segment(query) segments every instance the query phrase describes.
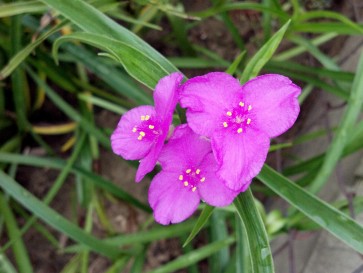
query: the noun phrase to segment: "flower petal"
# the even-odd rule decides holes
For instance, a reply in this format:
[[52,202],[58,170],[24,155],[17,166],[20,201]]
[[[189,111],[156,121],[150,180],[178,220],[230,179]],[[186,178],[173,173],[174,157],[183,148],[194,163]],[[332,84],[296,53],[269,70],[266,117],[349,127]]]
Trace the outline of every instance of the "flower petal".
[[301,91],[300,87],[296,86],[290,79],[284,76],[275,74],[266,74],[252,79],[242,86],[242,96],[244,100],[252,105],[251,115],[253,116],[252,121],[255,127],[262,131],[264,131],[270,138],[278,136],[288,130],[296,120],[300,110],[299,104],[297,99]]
[[241,91],[241,86],[238,81],[227,73],[218,72],[208,73],[208,74],[190,79],[181,87],[180,94],[180,103],[183,108],[188,108],[186,114],[189,125],[195,133],[210,137],[215,129],[220,126],[219,121],[220,117],[232,104],[235,100],[236,94]]
[[219,178],[217,177],[216,172],[218,168],[216,161],[212,153],[210,153],[204,158],[203,162],[200,166],[200,170],[206,170],[205,174],[203,174],[205,181],[201,183],[199,183],[198,188],[201,197],[204,201],[210,205],[215,206],[226,206],[232,203],[235,197],[238,195],[239,191],[234,191],[225,186],[224,182]]
[[124,114],[121,118],[115,130],[111,136],[111,144],[113,152],[118,155],[128,160],[136,160],[144,157],[150,150],[150,149],[154,143],[148,139],[138,140],[138,133],[133,132],[133,128],[138,127],[143,122],[140,117],[143,116],[148,115],[151,117],[155,116],[155,112],[154,107],[150,106],[141,106],[134,108]]
[[158,116],[161,120],[170,119],[169,124],[171,121],[173,112],[177,103],[179,95],[178,88],[184,76],[180,73],[176,72],[169,75],[160,79],[158,83],[155,88],[154,94],[155,110]]
[[201,136],[196,134],[185,124],[176,127],[172,136],[164,147],[159,157],[159,161],[163,169],[169,171],[179,171],[192,166],[198,166],[203,159],[207,153],[211,152],[211,145],[209,141],[205,138]]
[[233,190],[238,191],[245,190],[252,179],[254,177],[260,172],[266,158],[270,144],[268,136],[263,132],[257,130],[249,129],[240,134],[225,130],[220,130],[215,132],[211,141],[213,152],[219,166],[217,173],[218,176],[225,181],[227,187]]
[[169,172],[162,171],[154,177],[149,189],[149,196],[148,196],[150,205],[154,211],[155,220],[161,224],[166,225],[173,223],[178,223],[190,217],[197,208],[200,202],[200,198],[198,192],[194,192],[182,186],[182,184],[177,180],[178,174]]
[[158,160],[161,150],[164,145],[165,136],[161,138],[160,138],[153,148],[150,151],[144,158],[140,160],[140,162],[136,175],[135,182],[139,182],[143,179],[145,175],[153,170]]

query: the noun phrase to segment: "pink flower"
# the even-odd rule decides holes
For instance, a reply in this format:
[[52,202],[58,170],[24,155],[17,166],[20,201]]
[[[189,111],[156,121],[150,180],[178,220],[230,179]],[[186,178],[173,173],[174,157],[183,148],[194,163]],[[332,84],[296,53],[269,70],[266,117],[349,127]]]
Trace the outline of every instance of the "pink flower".
[[239,192],[231,190],[225,186],[223,182],[217,177],[215,173],[218,167],[212,152],[210,142],[203,137],[196,134],[186,125],[180,125],[175,130],[172,137],[164,147],[160,155],[159,160],[162,167],[162,171],[154,177],[149,189],[149,202],[154,211],[155,220],[160,223],[166,225],[170,223],[177,223],[182,221],[189,217],[197,208],[201,199],[207,203],[214,206],[225,206],[230,204]]
[[278,136],[290,128],[296,120],[300,109],[297,98],[301,90],[286,77],[279,75],[269,74],[254,78],[241,86],[238,80],[225,73],[217,72],[190,79],[180,89],[180,103],[182,107],[187,108],[186,112],[188,124],[194,132],[210,138],[213,152],[218,164],[217,175],[226,182],[226,186],[233,190],[246,190],[251,181],[260,171],[266,158],[270,144],[270,138]]
[[111,136],[111,145],[114,153],[122,157],[127,160],[140,160],[140,164],[136,174],[136,182],[140,182],[147,173],[153,170],[168,133],[172,121],[172,117],[178,98],[178,89],[183,77],[181,73],[173,73],[161,79],[156,86],[154,93],[154,99],[155,107],[151,106],[140,106],[132,109],[124,114],[121,118],[115,130]]

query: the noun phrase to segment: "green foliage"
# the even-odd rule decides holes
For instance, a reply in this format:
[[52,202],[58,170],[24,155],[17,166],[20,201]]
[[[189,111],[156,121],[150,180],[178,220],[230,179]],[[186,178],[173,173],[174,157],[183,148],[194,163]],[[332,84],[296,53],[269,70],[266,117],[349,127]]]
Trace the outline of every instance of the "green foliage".
[[[363,26],[339,13],[327,10],[309,11],[296,0],[289,1],[265,0],[260,3],[213,0],[211,6],[195,12],[186,12],[181,1],[130,1],[122,2],[114,0],[43,0],[39,1],[0,1],[0,233],[3,242],[0,255],[0,272],[35,272],[39,269],[32,263],[32,250],[25,239],[32,226],[38,236],[42,236],[57,255],[69,254],[73,256],[58,272],[88,272],[92,263],[91,254],[105,256],[110,263],[104,272],[121,272],[129,267],[133,273],[145,271],[153,245],[177,238],[179,256],[147,270],[154,273],[171,272],[185,268],[191,273],[198,272],[198,263],[204,259],[210,273],[275,272],[269,243],[275,237],[293,230],[309,231],[324,229],[358,252],[363,253],[363,227],[347,215],[353,209],[360,213],[363,209],[362,196],[346,200],[326,202],[315,196],[330,182],[329,178],[342,158],[363,150],[363,121],[357,121],[361,111],[363,99],[363,56],[355,72],[344,71],[333,57],[321,47],[340,35],[363,35]],[[278,172],[266,164],[248,191],[239,195],[230,207],[216,208],[201,204],[199,216],[179,224],[163,227],[156,225],[153,220],[150,207],[126,186],[117,185],[113,178],[99,168],[110,148],[109,136],[115,125],[104,124],[97,119],[103,115],[116,119],[133,106],[152,104],[152,90],[160,78],[180,69],[188,76],[221,69],[239,78],[242,83],[262,73],[279,73],[290,77],[304,89],[300,100],[304,115],[313,94],[319,89],[343,100],[344,115],[329,131],[313,130],[305,134],[292,133],[287,137],[272,142],[270,152],[277,152],[292,163]],[[308,144],[328,135],[333,139],[324,151],[303,160],[298,158],[290,149],[303,143]],[[45,179],[50,185],[40,197],[29,186],[25,174],[47,169],[59,172],[56,177],[49,176]],[[127,207],[131,212],[126,225],[134,232],[118,230],[108,214],[108,205]],[[222,34],[210,47],[208,32],[201,39],[194,35],[211,22],[218,22],[223,28]],[[290,205],[286,215],[280,210],[265,211],[264,204],[254,199],[253,194],[261,200],[282,198]],[[71,214],[63,215],[56,211],[55,199],[60,196]],[[68,237],[72,240],[66,246],[58,241],[59,237]],[[136,215],[143,219],[143,223],[133,223],[130,219]],[[230,48],[224,48],[223,40],[227,35]],[[126,168],[131,170],[138,164],[131,162]],[[119,172],[120,181],[127,175]],[[72,193],[63,196],[65,189]],[[112,160],[123,161],[115,156]],[[183,121],[183,112],[178,113]],[[154,49],[147,41],[159,49]]]

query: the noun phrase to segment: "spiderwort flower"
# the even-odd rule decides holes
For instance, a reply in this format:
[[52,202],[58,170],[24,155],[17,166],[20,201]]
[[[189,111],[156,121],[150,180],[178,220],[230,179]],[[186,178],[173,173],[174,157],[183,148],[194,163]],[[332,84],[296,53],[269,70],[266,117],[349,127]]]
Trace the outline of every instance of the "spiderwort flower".
[[212,152],[210,142],[205,138],[196,134],[186,125],[179,125],[175,130],[168,142],[163,148],[159,157],[159,161],[162,167],[162,171],[155,176],[149,188],[149,202],[154,211],[155,220],[160,223],[166,225],[170,223],[177,223],[182,221],[189,217],[197,208],[202,198],[206,203],[215,206],[225,206],[230,204],[239,192],[231,190],[225,186],[223,182],[217,177],[215,173],[218,167]]
[[154,101],[155,107],[151,106],[140,106],[132,109],[124,114],[121,118],[115,130],[111,136],[111,145],[114,153],[128,160],[136,160],[141,159],[139,167],[136,174],[136,182],[140,182],[144,176],[154,168],[163,145],[166,138],[172,121],[172,117],[178,98],[178,89],[183,77],[181,73],[173,73],[159,80],[154,92]]
[[278,136],[290,128],[297,118],[299,111],[299,106],[297,98],[301,90],[286,77],[274,74],[269,74],[257,77],[242,85],[235,78],[225,73],[215,72],[188,80],[180,89],[180,103],[182,107],[187,108],[186,114],[188,123],[192,130],[196,133],[210,138],[213,152],[218,163],[217,175],[224,180],[229,189],[238,190],[245,190],[253,179],[260,171],[266,158],[270,144],[269,139]]

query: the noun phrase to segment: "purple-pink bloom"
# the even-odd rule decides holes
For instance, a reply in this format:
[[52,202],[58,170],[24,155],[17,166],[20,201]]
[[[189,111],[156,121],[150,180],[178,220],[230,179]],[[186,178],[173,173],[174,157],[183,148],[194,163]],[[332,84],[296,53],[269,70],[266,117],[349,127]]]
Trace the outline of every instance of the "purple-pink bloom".
[[132,109],[124,114],[121,118],[115,130],[111,136],[111,145],[114,153],[122,157],[127,160],[140,160],[140,164],[136,174],[136,182],[140,182],[146,174],[154,168],[163,145],[168,133],[172,120],[173,113],[178,100],[178,88],[184,76],[180,73],[173,73],[159,80],[155,88],[154,95],[154,101],[155,107],[151,106],[140,106]]
[[278,136],[290,128],[297,118],[300,109],[297,98],[302,90],[287,77],[275,74],[268,74],[254,78],[241,86],[238,80],[225,73],[219,72],[214,72],[188,80],[180,89],[180,105],[188,109],[186,113],[188,124],[194,132],[210,138],[213,152],[218,163],[217,175],[224,180],[229,189],[245,191],[253,178],[260,172],[266,158],[270,144],[270,138]]
[[221,180],[217,177],[215,172],[218,168],[217,163],[213,155],[210,142],[205,137],[197,135],[186,125],[179,125],[175,130],[172,136],[168,142],[163,148],[159,157],[159,161],[162,167],[162,171],[155,176],[149,188],[149,201],[150,205],[154,211],[154,216],[156,221],[164,225],[181,222],[190,216],[197,208],[201,199],[210,205],[215,206],[225,206],[230,204],[239,192],[227,188]]

